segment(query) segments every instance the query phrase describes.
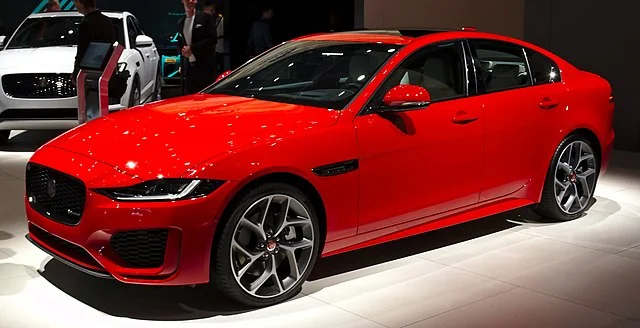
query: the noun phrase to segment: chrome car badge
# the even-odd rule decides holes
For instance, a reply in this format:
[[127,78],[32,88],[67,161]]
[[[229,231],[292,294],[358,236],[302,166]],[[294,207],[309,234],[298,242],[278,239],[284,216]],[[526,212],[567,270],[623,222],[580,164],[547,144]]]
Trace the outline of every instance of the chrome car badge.
[[42,88],[44,88],[48,86],[49,84],[49,79],[45,77],[41,77],[37,79],[37,85]]

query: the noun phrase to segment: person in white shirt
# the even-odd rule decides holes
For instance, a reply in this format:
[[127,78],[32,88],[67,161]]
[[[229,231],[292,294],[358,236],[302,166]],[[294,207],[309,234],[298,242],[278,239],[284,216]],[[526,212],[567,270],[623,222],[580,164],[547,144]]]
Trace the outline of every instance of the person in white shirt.
[[215,50],[216,54],[217,70],[218,73],[224,71],[224,55],[225,51],[224,36],[225,31],[224,24],[224,16],[220,13],[218,5],[214,0],[206,0],[203,5],[203,12],[210,14],[214,18],[216,27],[217,41]]

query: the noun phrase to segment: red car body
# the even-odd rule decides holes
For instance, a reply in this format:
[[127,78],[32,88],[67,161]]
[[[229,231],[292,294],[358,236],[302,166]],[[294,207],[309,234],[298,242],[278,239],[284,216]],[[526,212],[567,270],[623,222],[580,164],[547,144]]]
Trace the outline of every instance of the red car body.
[[[539,202],[549,164],[559,144],[570,134],[581,131],[595,141],[601,164],[601,174],[605,172],[614,139],[612,120],[614,107],[609,84],[603,78],[580,70],[546,50],[512,38],[472,31],[452,31],[415,37],[360,32],[309,36],[295,40],[362,42],[393,44],[401,47],[377,72],[344,109],[337,110],[233,96],[200,94],[153,103],[98,119],[65,133],[35,152],[28,165],[44,166],[74,177],[86,185],[86,198],[81,222],[76,225],[61,224],[35,209],[25,197],[30,239],[44,250],[80,269],[98,275],[111,276],[125,283],[168,285],[200,284],[210,281],[211,250],[216,241],[220,218],[236,195],[248,185],[269,179],[289,179],[306,189],[319,207],[323,234],[321,254],[327,256],[353,250],[499,213]],[[445,40],[486,39],[503,41],[533,50],[553,60],[562,74],[561,82],[466,97],[431,104],[427,110],[408,111],[396,115],[404,124],[403,131],[382,115],[361,115],[361,110],[383,81],[403,59],[423,47]],[[227,181],[208,197],[174,202],[119,202],[105,196],[96,189],[125,187],[156,178],[217,179]],[[144,229],[167,229],[166,249],[159,267],[131,268],[114,250],[109,240],[118,233]],[[337,162],[336,170],[345,170],[345,174],[321,174]]]

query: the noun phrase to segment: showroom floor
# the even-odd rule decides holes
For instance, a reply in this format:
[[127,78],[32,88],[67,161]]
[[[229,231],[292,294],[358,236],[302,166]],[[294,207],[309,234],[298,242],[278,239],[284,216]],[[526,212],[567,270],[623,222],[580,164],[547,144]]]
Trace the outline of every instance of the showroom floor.
[[229,302],[206,287],[178,287],[162,288],[129,286],[84,275],[50,258],[25,240],[26,227],[22,198],[25,165],[33,150],[54,136],[53,132],[29,132],[14,136],[10,143],[0,148],[0,327],[22,328],[33,327],[177,327],[205,324],[215,327],[587,327],[640,328],[640,154],[615,152],[611,170],[599,183],[595,203],[584,218],[564,223],[533,223],[534,216],[526,210],[495,216],[459,226],[320,261],[300,295],[289,302],[268,308],[251,311]]

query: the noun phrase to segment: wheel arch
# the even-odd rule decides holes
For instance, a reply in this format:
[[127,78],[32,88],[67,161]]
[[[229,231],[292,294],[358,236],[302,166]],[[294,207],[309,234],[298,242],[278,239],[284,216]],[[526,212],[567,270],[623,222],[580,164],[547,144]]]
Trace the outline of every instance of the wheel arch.
[[285,183],[297,188],[307,196],[312,203],[316,212],[318,218],[321,236],[320,241],[319,254],[322,254],[327,234],[327,222],[325,205],[319,192],[313,184],[305,178],[297,174],[282,171],[280,172],[271,172],[254,178],[248,181],[238,189],[225,206],[219,221],[216,226],[212,242],[211,257],[211,261],[215,261],[214,257],[217,252],[217,249],[225,221],[231,214],[235,206],[248,191],[260,185],[268,183]]
[[563,140],[570,137],[575,136],[580,136],[584,137],[593,145],[596,156],[599,166],[602,166],[602,144],[600,140],[594,131],[588,128],[577,128],[570,132]]

